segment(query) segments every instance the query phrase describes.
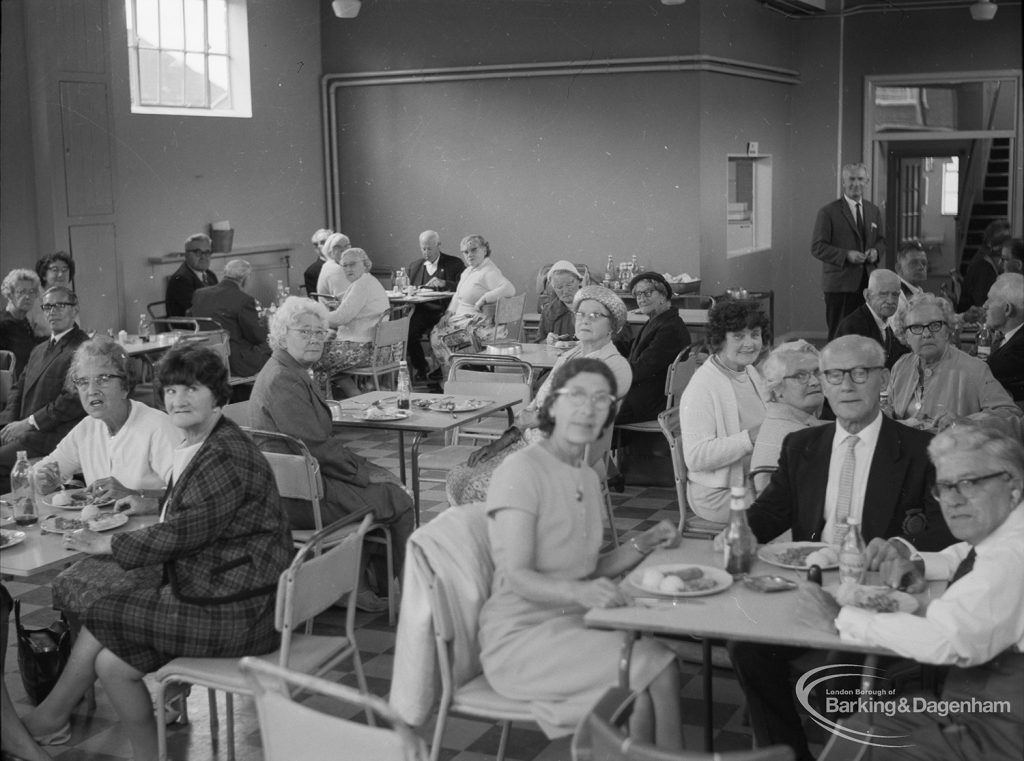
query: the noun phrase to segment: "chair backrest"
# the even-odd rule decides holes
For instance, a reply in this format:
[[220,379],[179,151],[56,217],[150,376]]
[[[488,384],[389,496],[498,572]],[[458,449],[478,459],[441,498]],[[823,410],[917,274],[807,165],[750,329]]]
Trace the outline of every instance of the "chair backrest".
[[673,470],[674,482],[679,509],[679,523],[678,529],[681,534],[685,527],[685,522],[688,505],[686,494],[687,471],[683,455],[680,429],[681,425],[679,407],[675,406],[659,414],[657,419],[660,427],[668,443]]
[[521,336],[523,317],[525,307],[526,293],[500,299],[496,302],[494,321],[496,331],[495,335],[498,336],[497,328],[501,327],[505,328],[507,338],[511,340],[519,340]]
[[243,401],[228,404],[222,407],[222,412],[225,417],[240,426],[246,427],[250,425],[249,410],[249,401]]
[[0,350],[0,409],[6,404],[10,390],[13,385],[16,372],[16,358],[13,352],[6,350]]
[[242,425],[243,429],[253,440],[268,462],[274,475],[279,494],[283,498],[295,499],[310,503],[313,514],[315,530],[320,531],[323,527],[321,503],[324,497],[324,489],[318,460],[313,456],[302,441],[286,434],[252,428]]
[[[549,287],[547,277],[548,273],[553,265],[553,263],[548,263],[541,266],[538,270],[536,281],[537,305],[537,311],[541,311],[546,304],[555,297]],[[591,284],[592,280],[590,273],[589,268],[586,264],[575,262],[575,266],[582,280],[581,287]]]
[[378,324],[375,332],[373,344],[373,354],[371,358],[371,364],[378,368],[382,366],[395,365],[405,357],[410,322],[411,318],[407,316],[394,320],[384,320]]
[[[453,381],[446,382],[444,389],[446,394],[494,401],[508,399],[514,396],[520,400],[511,407],[513,415],[516,411],[529,403],[532,397],[532,385],[523,382],[515,383],[496,381]],[[454,430],[451,437],[451,443],[458,445],[462,428],[471,429],[481,424],[478,419]],[[507,411],[502,411],[493,415],[508,416]],[[484,374],[494,376],[494,373]]]
[[751,751],[742,751],[710,754],[683,750],[666,750],[630,738],[624,727],[633,709],[635,693],[624,687],[614,687],[609,689],[590,712],[584,717],[572,739],[571,749],[573,761],[793,761],[795,755],[790,747],[778,745]]
[[[522,382],[532,386],[535,374],[533,366],[517,357],[497,355],[453,355],[450,360],[449,372],[446,381],[472,381],[513,383]],[[494,372],[487,372],[468,368],[478,368],[489,367]]]
[[[383,700],[339,683],[289,670],[252,657],[244,657],[240,662],[240,669],[249,685],[257,707],[264,761],[293,761],[299,754],[304,761],[334,761],[340,757],[394,761],[422,761],[427,755],[424,743]],[[390,726],[371,726],[334,715],[334,710],[354,708],[371,711],[376,719],[382,719]],[[314,696],[313,700],[298,702],[291,696],[298,692]]]
[[153,320],[166,318],[166,301],[162,300],[148,303],[146,308],[149,315]]
[[665,392],[667,401],[665,409],[669,409],[679,404],[681,395],[698,367],[696,352],[691,358],[690,351],[692,347],[688,347],[679,353],[669,368],[666,378]]
[[[202,346],[214,350],[221,358],[225,365],[229,368],[230,346],[229,334],[214,324],[214,329],[204,329],[182,336],[179,342],[196,346]],[[196,320],[196,324],[207,323],[211,321],[200,318]]]
[[339,521],[315,533],[298,551],[290,566],[279,577],[275,610],[275,628],[281,632],[280,665],[286,667],[291,648],[291,639],[298,626],[332,606],[344,595],[349,595],[347,630],[354,623],[355,595],[361,575],[361,553],[364,538],[373,521],[373,515],[366,515],[358,527]]

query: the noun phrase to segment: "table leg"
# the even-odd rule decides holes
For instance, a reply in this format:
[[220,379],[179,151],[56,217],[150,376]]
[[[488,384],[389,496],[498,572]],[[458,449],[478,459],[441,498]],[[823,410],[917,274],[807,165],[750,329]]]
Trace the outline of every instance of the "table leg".
[[624,632],[624,640],[620,651],[619,666],[619,686],[624,689],[629,689],[629,681],[631,658],[633,646],[636,641],[639,637],[639,632],[632,631]]
[[407,485],[405,456],[404,439],[404,431],[400,430],[398,431],[399,441],[399,448],[398,446],[400,463],[400,479],[403,484]]
[[424,437],[424,433],[416,432],[411,449],[411,467],[412,485],[414,504],[414,526],[418,528],[420,525],[420,486],[418,458],[420,445]]
[[714,753],[714,736],[712,694],[713,689],[712,678],[712,647],[710,639],[702,639],[702,655],[703,663],[702,682],[704,709],[704,752],[709,753]]

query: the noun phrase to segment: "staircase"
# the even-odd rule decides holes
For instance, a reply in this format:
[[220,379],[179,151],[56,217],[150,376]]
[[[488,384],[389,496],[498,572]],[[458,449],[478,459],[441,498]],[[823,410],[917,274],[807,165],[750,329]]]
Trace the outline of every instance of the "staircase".
[[965,274],[971,260],[977,251],[983,244],[985,228],[994,220],[1009,217],[1010,138],[999,138],[992,141],[983,187],[979,197],[973,203],[967,223],[967,229],[959,273]]

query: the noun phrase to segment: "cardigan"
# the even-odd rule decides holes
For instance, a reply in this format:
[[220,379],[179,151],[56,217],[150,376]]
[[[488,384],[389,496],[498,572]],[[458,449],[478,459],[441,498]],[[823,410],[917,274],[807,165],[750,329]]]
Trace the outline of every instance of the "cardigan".
[[482,299],[486,303],[495,303],[501,298],[515,295],[515,287],[503,274],[490,258],[486,258],[480,265],[465,269],[461,274],[455,297],[452,300],[448,310],[458,316],[465,315],[471,316],[481,313],[476,303]]
[[386,291],[376,277],[367,272],[353,282],[345,292],[340,304],[328,317],[329,326],[337,328],[336,340],[369,343],[373,341],[376,326],[390,309],[390,305]]

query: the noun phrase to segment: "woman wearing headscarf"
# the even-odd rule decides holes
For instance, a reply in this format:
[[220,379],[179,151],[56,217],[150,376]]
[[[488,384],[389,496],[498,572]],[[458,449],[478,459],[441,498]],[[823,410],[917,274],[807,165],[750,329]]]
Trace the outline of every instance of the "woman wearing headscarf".
[[560,260],[554,263],[546,275],[546,287],[549,292],[546,303],[542,304],[536,342],[539,343],[569,340],[575,335],[575,319],[572,307],[574,296],[583,284],[582,279],[575,265],[567,260]]

